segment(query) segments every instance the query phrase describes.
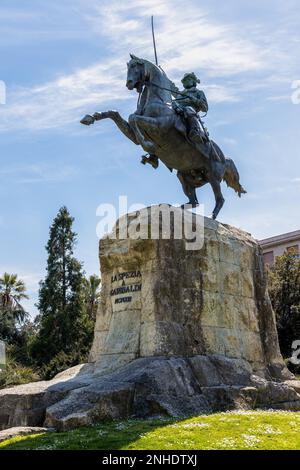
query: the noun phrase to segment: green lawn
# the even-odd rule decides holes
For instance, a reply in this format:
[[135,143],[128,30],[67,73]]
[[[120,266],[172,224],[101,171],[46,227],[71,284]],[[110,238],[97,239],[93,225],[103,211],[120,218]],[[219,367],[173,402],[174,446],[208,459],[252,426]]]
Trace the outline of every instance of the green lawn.
[[160,450],[231,449],[281,449],[300,449],[300,413],[288,412],[252,411],[250,412],[233,412],[221,413],[181,420],[170,419],[150,420],[134,420],[109,422],[86,428],[80,428],[69,432],[40,434],[15,438],[0,443],[0,450],[27,449],[99,449],[111,450],[115,449]]

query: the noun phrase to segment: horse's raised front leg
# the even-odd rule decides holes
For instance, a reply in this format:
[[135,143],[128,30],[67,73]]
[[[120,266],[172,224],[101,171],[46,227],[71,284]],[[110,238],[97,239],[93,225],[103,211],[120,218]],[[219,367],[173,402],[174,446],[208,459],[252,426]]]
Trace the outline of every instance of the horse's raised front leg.
[[92,115],[87,115],[80,121],[82,124],[89,125],[93,124],[94,122],[106,119],[110,119],[114,121],[117,126],[121,131],[124,135],[137,145],[141,144],[139,143],[134,130],[126,120],[124,120],[118,112],[110,110],[106,112],[97,112]]

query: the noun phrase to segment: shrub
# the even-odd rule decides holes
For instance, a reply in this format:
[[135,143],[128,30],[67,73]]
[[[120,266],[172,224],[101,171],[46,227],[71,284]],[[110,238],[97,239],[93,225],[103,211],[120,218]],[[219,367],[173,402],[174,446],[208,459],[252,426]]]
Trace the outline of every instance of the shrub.
[[9,357],[5,368],[0,371],[0,389],[10,387],[16,385],[37,381],[40,379],[39,375],[32,368],[23,366],[16,362]]
[[40,370],[40,374],[42,378],[47,380],[51,379],[56,375],[61,372],[69,368],[79,364],[87,361],[87,356],[82,355],[80,352],[76,353],[73,352],[68,354],[62,351],[60,351],[49,363],[43,366]]

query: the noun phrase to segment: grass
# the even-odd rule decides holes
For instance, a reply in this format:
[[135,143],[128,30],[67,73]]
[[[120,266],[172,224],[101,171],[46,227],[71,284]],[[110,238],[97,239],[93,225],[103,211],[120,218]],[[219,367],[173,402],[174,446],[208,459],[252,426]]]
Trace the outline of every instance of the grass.
[[68,432],[39,434],[14,438],[0,443],[0,450],[26,450],[30,449],[51,450],[59,449],[106,450],[193,450],[197,449],[210,450],[214,449],[227,450],[239,449],[268,450],[285,450],[300,449],[300,413],[289,412],[256,411],[246,412],[228,412],[196,417],[179,421],[174,419],[140,420],[117,421],[104,423],[86,428],[80,428]]

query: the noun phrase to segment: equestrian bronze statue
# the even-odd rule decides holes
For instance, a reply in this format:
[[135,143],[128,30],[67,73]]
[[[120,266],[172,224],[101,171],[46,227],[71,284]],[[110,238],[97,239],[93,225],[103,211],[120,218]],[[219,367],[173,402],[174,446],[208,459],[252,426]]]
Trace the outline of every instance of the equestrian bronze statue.
[[128,69],[126,86],[130,90],[136,89],[139,95],[137,109],[126,122],[117,111],[96,112],[92,115],[86,115],[80,122],[89,125],[101,120],[109,118],[113,120],[126,137],[136,144],[141,146],[148,155],[142,157],[142,163],[148,163],[157,168],[160,159],[171,171],[175,169],[189,204],[196,208],[198,202],[195,189],[210,183],[215,196],[215,206],[212,216],[215,220],[225,202],[221,190],[221,182],[225,181],[240,197],[245,191],[239,181],[239,174],[232,159],[225,157],[218,145],[210,139],[207,131],[200,117],[198,112],[207,112],[208,106],[204,92],[196,86],[200,82],[193,72],[185,75],[182,81],[184,89],[180,91],[160,67],[147,60],[139,58],[131,54],[131,59],[127,65]]

